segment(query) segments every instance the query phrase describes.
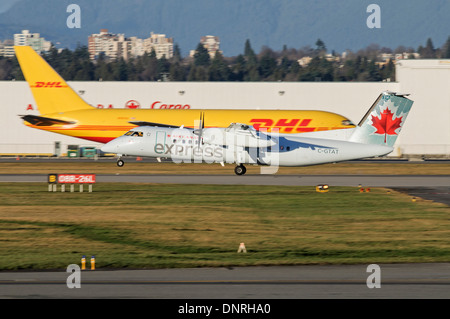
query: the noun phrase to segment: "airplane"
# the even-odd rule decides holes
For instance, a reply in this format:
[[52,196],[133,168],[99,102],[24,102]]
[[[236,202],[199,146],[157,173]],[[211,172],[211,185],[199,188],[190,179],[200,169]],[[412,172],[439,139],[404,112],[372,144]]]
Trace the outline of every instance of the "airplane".
[[169,125],[181,126],[185,123],[193,123],[202,114],[207,115],[209,127],[219,127],[228,125],[232,122],[238,122],[268,130],[276,129],[284,133],[294,133],[309,132],[336,129],[353,128],[354,124],[348,119],[338,114],[324,111],[304,110],[266,110],[182,109],[101,109],[93,107],[83,100],[46,61],[29,46],[14,46],[21,69],[34,97],[40,115],[20,115],[28,127],[75,137],[96,142],[105,143],[110,141],[135,127],[143,125],[155,125],[160,122]]
[[356,127],[352,129],[342,129],[308,133],[290,134],[271,132],[264,132],[244,123],[232,123],[227,127],[205,128],[204,124],[207,120],[203,114],[192,129],[181,126],[160,127],[144,126],[134,128],[123,135],[107,143],[100,149],[104,152],[117,154],[119,158],[116,164],[120,167],[124,165],[122,155],[153,157],[159,159],[168,158],[177,163],[185,162],[190,163],[220,163],[223,167],[225,163],[236,164],[235,175],[245,175],[246,169],[245,164],[265,165],[275,167],[277,171],[279,166],[303,166],[338,162],[386,155],[393,151],[393,146],[412,106],[413,101],[407,98],[408,94],[384,91],[379,96]]

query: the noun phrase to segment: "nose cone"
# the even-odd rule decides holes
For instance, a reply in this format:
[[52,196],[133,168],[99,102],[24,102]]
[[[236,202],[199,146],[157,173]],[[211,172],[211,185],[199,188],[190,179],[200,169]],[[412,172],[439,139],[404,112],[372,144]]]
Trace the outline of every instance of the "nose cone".
[[117,153],[118,145],[118,141],[115,139],[107,143],[103,146],[101,147],[101,151],[107,153]]

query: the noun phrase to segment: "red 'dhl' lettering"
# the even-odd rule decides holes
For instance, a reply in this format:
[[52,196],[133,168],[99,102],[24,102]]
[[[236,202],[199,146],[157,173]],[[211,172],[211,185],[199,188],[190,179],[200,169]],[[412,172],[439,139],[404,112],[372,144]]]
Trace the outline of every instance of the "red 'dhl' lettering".
[[259,130],[262,128],[269,129],[271,128],[273,124],[273,120],[271,119],[252,119],[251,118],[250,123],[253,123],[253,127],[257,130]]
[[272,119],[251,119],[250,122],[256,130],[266,129],[269,133],[273,128],[278,128],[280,133],[303,132],[311,132],[315,130],[315,128],[309,126],[311,119],[302,119],[304,120],[296,119],[278,119],[276,122]]
[[285,129],[284,130],[284,132],[291,132],[296,125],[299,121],[299,119],[292,119],[289,123],[287,119],[281,119],[276,123],[275,127],[277,127],[281,130]]
[[61,88],[66,86],[61,85],[61,82],[41,82],[39,81],[34,83],[36,84],[30,87],[41,88]]

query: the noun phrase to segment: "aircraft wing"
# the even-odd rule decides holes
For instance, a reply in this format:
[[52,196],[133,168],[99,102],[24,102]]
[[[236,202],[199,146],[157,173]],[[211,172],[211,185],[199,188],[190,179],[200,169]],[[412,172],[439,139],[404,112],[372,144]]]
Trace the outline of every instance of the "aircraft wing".
[[158,123],[143,121],[130,121],[129,123],[134,125],[141,126],[149,126],[158,127],[175,128],[180,128],[180,126],[171,125],[167,124]]
[[66,121],[58,119],[49,118],[40,116],[32,115],[19,115],[24,121],[28,122],[33,125],[38,126],[62,125],[75,124],[75,122],[70,121]]
[[255,148],[268,147],[277,143],[269,136],[263,133],[258,133],[253,126],[239,123],[232,123],[226,128],[208,128],[203,130],[203,139],[204,143],[215,145],[232,145],[242,147],[250,147]]

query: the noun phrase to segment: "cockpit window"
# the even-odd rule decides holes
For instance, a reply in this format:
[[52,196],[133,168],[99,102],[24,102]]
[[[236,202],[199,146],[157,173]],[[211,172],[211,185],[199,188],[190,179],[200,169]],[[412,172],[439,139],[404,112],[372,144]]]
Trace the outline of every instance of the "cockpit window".
[[132,136],[143,137],[143,132],[139,131],[129,131],[123,135],[128,136]]

